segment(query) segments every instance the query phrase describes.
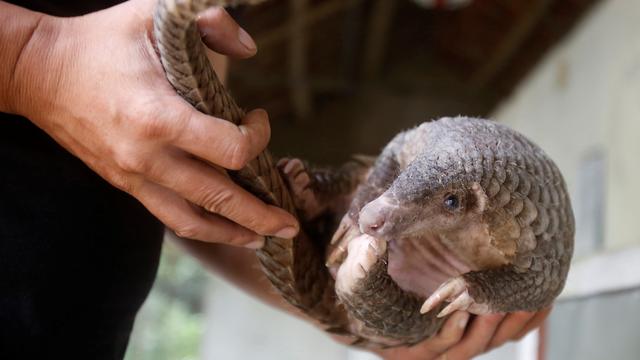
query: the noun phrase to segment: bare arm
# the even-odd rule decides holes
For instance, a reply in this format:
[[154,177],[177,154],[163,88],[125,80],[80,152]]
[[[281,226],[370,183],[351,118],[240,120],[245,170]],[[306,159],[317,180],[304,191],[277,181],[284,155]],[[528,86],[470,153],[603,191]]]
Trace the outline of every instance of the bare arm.
[[201,262],[207,269],[216,273],[224,277],[224,278],[260,300],[280,309],[293,313],[298,316],[303,316],[301,313],[284,301],[282,297],[277,293],[263,273],[254,251],[250,249],[226,246],[227,245],[211,244],[174,237],[171,239]]
[[21,56],[31,39],[40,25],[44,15],[0,1],[0,23],[3,23],[0,33],[0,111],[10,113],[16,113],[17,104],[16,103],[19,98],[25,98],[25,84],[19,71],[22,66],[18,66],[26,61]]

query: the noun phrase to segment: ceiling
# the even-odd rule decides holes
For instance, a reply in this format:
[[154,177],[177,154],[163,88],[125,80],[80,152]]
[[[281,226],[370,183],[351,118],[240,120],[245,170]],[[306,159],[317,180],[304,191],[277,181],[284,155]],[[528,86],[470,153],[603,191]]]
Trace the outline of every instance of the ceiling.
[[240,104],[248,108],[263,107],[269,111],[272,122],[275,148],[281,152],[301,153],[307,157],[337,160],[354,151],[374,152],[399,129],[435,117],[461,114],[487,116],[500,101],[509,94],[551,47],[560,41],[598,0],[474,0],[469,6],[454,10],[425,9],[408,0],[273,0],[241,10],[238,20],[256,39],[259,51],[253,59],[233,62],[229,78],[229,86]]

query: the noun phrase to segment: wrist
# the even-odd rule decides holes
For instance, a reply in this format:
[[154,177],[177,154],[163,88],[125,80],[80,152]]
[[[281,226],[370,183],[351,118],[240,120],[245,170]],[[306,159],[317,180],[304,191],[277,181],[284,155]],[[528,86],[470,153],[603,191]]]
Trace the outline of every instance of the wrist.
[[22,46],[13,66],[12,80],[8,89],[8,110],[33,120],[50,111],[51,107],[58,95],[58,86],[62,73],[61,58],[57,56],[55,50],[57,46],[63,19],[39,13],[34,13],[30,23],[29,35]]
[[0,111],[7,112],[16,113],[16,105],[18,94],[17,89],[21,80],[16,74],[17,67],[23,59],[24,50],[38,27],[44,15],[13,5],[0,1],[0,21],[3,25],[0,31],[0,69]]

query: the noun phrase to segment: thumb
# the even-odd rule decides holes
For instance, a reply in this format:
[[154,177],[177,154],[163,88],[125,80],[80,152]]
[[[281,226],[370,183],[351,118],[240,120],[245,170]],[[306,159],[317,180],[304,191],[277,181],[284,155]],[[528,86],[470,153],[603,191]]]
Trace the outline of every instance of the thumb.
[[237,58],[247,58],[253,56],[257,51],[256,44],[250,35],[236,23],[234,19],[221,7],[212,7],[201,13],[198,18],[198,26],[202,35],[202,40],[210,49],[222,54]]

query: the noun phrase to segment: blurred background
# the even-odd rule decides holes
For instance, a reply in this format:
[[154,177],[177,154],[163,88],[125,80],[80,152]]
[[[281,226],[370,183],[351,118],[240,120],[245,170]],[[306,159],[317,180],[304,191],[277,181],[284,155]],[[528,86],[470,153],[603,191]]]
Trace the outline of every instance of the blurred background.
[[[260,52],[254,59],[232,63],[228,83],[239,104],[247,108],[266,107],[272,120],[272,150],[279,156],[295,155],[319,164],[338,164],[354,153],[375,154],[399,131],[431,119],[459,114],[486,117],[509,125],[536,141],[556,161],[568,182],[577,222],[575,260],[564,292],[543,328],[519,342],[485,355],[481,359],[639,359],[640,349],[636,328],[640,320],[640,235],[635,222],[640,220],[640,160],[640,0],[335,0],[274,0],[236,12],[240,23],[255,37]],[[373,359],[377,357],[338,345],[317,329],[254,300],[199,265],[166,240],[158,280],[137,321],[127,359]]]

